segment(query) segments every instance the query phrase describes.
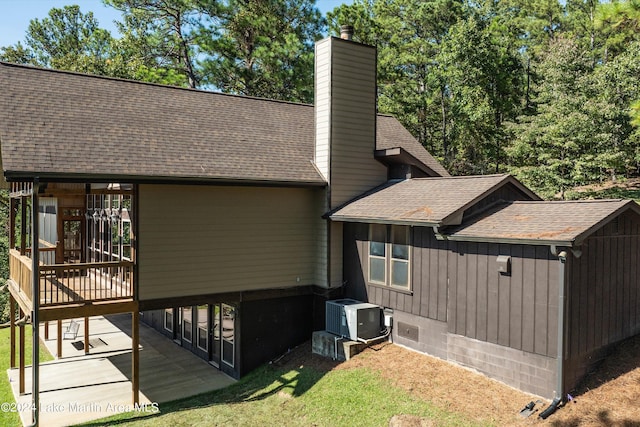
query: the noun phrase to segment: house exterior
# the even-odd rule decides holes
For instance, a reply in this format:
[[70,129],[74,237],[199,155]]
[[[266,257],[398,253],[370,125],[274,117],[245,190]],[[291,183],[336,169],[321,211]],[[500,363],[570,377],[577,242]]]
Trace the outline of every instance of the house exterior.
[[640,333],[640,282],[635,267],[640,261],[640,209],[634,201],[611,200],[543,202],[510,176],[499,175],[479,177],[450,177],[418,179],[390,182],[332,213],[331,220],[344,222],[345,296],[393,309],[393,339],[396,343],[470,367],[519,389],[542,396],[563,398],[604,357],[612,344]]
[[[589,366],[589,360],[612,343],[639,332],[640,285],[636,274],[625,267],[637,258],[639,210],[635,203],[622,201],[561,204],[546,203],[511,176],[452,177],[394,118],[376,113],[376,50],[348,39],[328,38],[316,44],[315,106],[193,90],[0,63],[0,146],[3,175],[11,194],[10,281],[11,302],[35,324],[66,319],[121,312],[132,312],[132,396],[137,402],[137,322],[144,321],[231,376],[238,377],[311,337],[312,331],[324,328],[324,304],[327,299],[349,296],[394,310],[394,342],[478,369],[509,384],[545,396],[574,384]],[[620,254],[619,276],[610,276],[613,249]],[[15,322],[12,318],[12,367],[15,363]],[[18,327],[20,354],[24,353],[24,327]],[[37,362],[34,366],[34,400],[37,396]],[[626,311],[612,321],[617,304]],[[562,213],[557,227],[549,215]],[[599,332],[583,332],[585,322]],[[557,358],[560,335],[564,357]],[[512,359],[506,370],[499,364]],[[560,322],[560,306],[567,320]]]

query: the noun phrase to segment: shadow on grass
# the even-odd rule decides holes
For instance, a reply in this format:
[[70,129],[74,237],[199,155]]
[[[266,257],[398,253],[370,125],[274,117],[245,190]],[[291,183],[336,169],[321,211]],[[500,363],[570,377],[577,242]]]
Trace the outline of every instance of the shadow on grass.
[[311,342],[307,342],[283,357],[278,363],[264,365],[246,376],[239,381],[223,389],[160,404],[160,412],[153,414],[126,414],[83,424],[80,426],[114,426],[126,423],[135,422],[136,418],[148,420],[158,416],[171,413],[209,407],[219,405],[246,403],[266,399],[271,396],[284,392],[294,397],[301,396],[317,383],[325,374],[339,363],[311,354]]

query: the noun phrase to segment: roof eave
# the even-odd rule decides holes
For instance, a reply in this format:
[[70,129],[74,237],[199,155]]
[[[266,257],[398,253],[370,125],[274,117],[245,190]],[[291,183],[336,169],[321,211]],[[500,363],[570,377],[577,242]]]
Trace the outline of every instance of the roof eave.
[[582,232],[576,237],[575,241],[577,246],[581,245],[589,236],[616,217],[623,213],[625,211],[630,209],[640,215],[640,205],[633,200],[628,200],[615,210],[608,215],[597,222],[587,229]]
[[374,156],[378,161],[388,165],[393,164],[407,164],[418,168],[428,175],[433,176],[441,176],[441,174],[437,172],[404,149],[400,147],[394,147],[392,148],[376,150],[375,149]]
[[332,221],[341,222],[367,223],[382,224],[394,225],[413,226],[423,226],[428,227],[439,226],[440,222],[426,221],[407,220],[397,219],[381,218],[377,217],[355,217],[344,215],[329,215],[329,217]]
[[553,240],[529,238],[520,238],[477,236],[453,235],[447,235],[445,232],[443,235],[446,240],[466,242],[491,243],[504,244],[517,244],[526,245],[551,246],[574,247],[575,243],[574,240]]
[[31,172],[24,172],[4,171],[4,177],[7,182],[29,182],[36,178],[42,181],[55,182],[82,183],[90,182],[97,183],[123,182],[145,184],[178,184],[211,185],[236,185],[259,186],[300,187],[324,187],[328,184],[323,180],[276,180],[245,178],[209,177],[158,176],[148,176],[121,174],[85,174],[63,173]]

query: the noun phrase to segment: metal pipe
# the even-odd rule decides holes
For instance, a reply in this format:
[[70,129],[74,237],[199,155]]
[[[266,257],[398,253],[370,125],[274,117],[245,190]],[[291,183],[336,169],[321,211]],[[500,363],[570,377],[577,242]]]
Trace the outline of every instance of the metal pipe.
[[32,215],[32,310],[31,318],[32,324],[32,413],[33,421],[32,426],[38,426],[39,422],[39,301],[40,297],[39,288],[39,208],[38,194],[39,190],[39,178],[34,178],[32,193],[32,205],[31,209]]
[[559,264],[559,286],[558,309],[558,325],[557,348],[558,359],[557,374],[557,386],[556,397],[562,401],[564,392],[564,380],[563,376],[564,370],[564,359],[565,327],[564,323],[565,311],[565,295],[566,291],[565,276],[565,266],[567,254],[567,251],[563,251],[558,254],[560,263]]
[[557,365],[556,369],[557,381],[555,396],[552,402],[547,409],[540,414],[538,418],[546,419],[556,411],[559,405],[563,403],[564,385],[564,347],[565,327],[564,327],[566,287],[565,280],[565,267],[567,252],[565,251],[558,252],[557,245],[551,245],[550,248],[551,253],[559,258],[559,279],[558,302],[558,316],[557,339]]

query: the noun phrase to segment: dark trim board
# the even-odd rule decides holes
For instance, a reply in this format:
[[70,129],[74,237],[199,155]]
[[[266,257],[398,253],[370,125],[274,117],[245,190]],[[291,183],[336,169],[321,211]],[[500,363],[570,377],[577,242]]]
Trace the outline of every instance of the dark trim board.
[[144,300],[139,301],[141,311],[154,310],[163,308],[226,302],[229,303],[239,303],[243,301],[261,300],[265,300],[289,296],[310,295],[316,292],[319,288],[315,286],[300,286],[298,287],[236,292],[176,297],[160,299]]

